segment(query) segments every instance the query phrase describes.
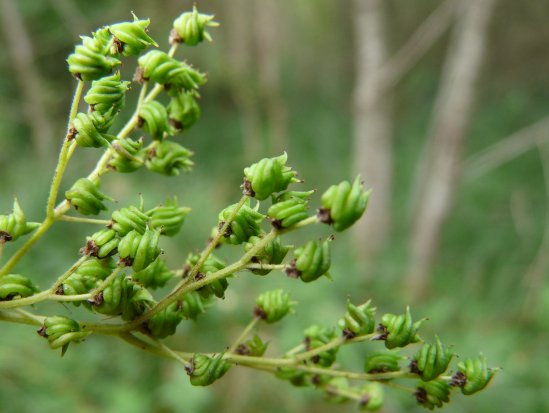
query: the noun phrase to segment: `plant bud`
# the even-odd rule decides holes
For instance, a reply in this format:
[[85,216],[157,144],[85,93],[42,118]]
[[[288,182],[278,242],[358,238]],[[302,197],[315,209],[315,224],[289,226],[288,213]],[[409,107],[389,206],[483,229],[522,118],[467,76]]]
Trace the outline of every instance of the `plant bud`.
[[374,332],[376,324],[375,315],[376,308],[371,306],[370,305],[371,301],[369,301],[364,304],[357,306],[353,305],[349,300],[347,303],[347,310],[343,318],[337,323],[343,331],[344,336],[350,338],[359,335],[370,334]]
[[71,189],[65,192],[65,197],[78,212],[84,215],[96,215],[103,210],[107,210],[107,208],[102,201],[107,200],[112,201],[112,199],[99,191],[99,183],[96,184],[87,178],[80,178],[71,188]]
[[174,20],[173,27],[173,31],[170,37],[170,43],[183,43],[190,46],[194,46],[203,41],[203,40],[212,41],[210,34],[206,30],[207,27],[215,27],[220,26],[218,22],[213,21],[214,15],[210,15],[199,13],[195,5],[193,7],[193,11],[184,13]]
[[83,113],[78,113],[73,121],[73,126],[76,131],[76,135],[75,136],[77,144],[82,147],[91,147],[98,148],[104,146],[108,146],[110,141],[116,138],[115,137],[106,133],[111,125],[114,118],[112,114],[112,109],[110,109],[108,113],[104,114],[99,112]]
[[[240,209],[233,219],[224,236],[229,243],[236,245],[248,242],[250,237],[260,235],[261,231],[260,223],[265,219],[265,216],[257,211],[259,205],[252,209],[249,205],[249,198],[246,203]],[[218,217],[219,221],[219,228],[231,216],[237,204],[233,204],[220,212]]]
[[133,230],[134,230],[141,234],[144,233],[151,218],[135,206],[128,206],[130,207],[120,209],[113,212],[111,217],[112,223],[111,227],[119,236],[123,236]]
[[293,307],[294,303],[290,301],[290,297],[288,293],[284,292],[282,289],[278,289],[265,292],[259,295],[256,301],[257,306],[254,311],[255,315],[267,323],[270,324],[277,322],[293,311]]
[[143,234],[133,230],[126,234],[120,241],[118,247],[118,251],[121,259],[126,262],[131,262],[131,265],[134,271],[141,271],[153,262],[157,258],[160,253],[160,249],[158,245],[160,234],[161,233],[157,230],[146,229]]
[[15,298],[22,298],[31,296],[40,290],[33,284],[31,280],[21,275],[17,274],[6,274],[0,278],[0,301],[9,301]]
[[194,163],[189,159],[193,154],[193,152],[174,142],[167,140],[163,140],[161,141],[155,141],[147,151],[147,157],[145,164],[148,169],[154,172],[169,176],[179,175],[179,170],[182,170],[186,172],[190,171]]
[[81,36],[82,44],[76,46],[75,51],[66,59],[69,66],[69,70],[74,76],[83,81],[89,81],[99,79],[110,74],[115,67],[122,63],[118,59],[109,55],[110,46],[112,42],[107,28],[102,28],[93,33],[92,37],[85,36]]
[[118,113],[124,106],[125,100],[125,94],[129,89],[130,82],[120,80],[120,72],[115,73],[115,74],[93,81],[90,88],[84,97],[84,101],[90,105],[90,110],[104,115],[110,111],[114,114]]
[[179,91],[171,99],[167,109],[170,122],[176,129],[185,131],[192,127],[200,117],[201,110],[196,98],[200,97],[196,91],[184,92],[186,91]]
[[480,354],[478,358],[474,359],[468,358],[458,363],[457,367],[458,371],[453,377],[452,384],[461,388],[462,393],[465,395],[471,395],[484,389],[492,379],[495,374],[495,370],[488,368],[486,358],[484,355]]
[[440,380],[431,380],[433,381],[422,382],[419,384],[415,393],[417,402],[422,406],[432,410],[436,407],[441,408],[443,404],[449,402],[450,391],[450,387],[446,381]]
[[367,206],[369,196],[371,191],[364,191],[360,178],[358,175],[352,186],[348,181],[344,181],[337,185],[332,186],[322,195],[321,202],[322,207],[319,211],[319,220],[325,223],[332,224],[336,231],[343,231],[355,223],[363,214]]
[[443,346],[438,337],[436,335],[434,344],[424,344],[417,354],[413,358],[410,368],[413,373],[417,373],[423,381],[429,381],[433,380],[446,371],[453,356],[447,347]]
[[399,364],[404,358],[404,357],[395,352],[377,352],[370,355],[365,359],[364,366],[364,372],[370,374],[391,372],[400,370]]
[[187,215],[192,210],[187,207],[180,207],[177,198],[174,198],[166,200],[165,205],[158,206],[146,212],[150,219],[149,227],[154,228],[160,229],[162,235],[173,236],[178,233]]
[[31,232],[41,225],[37,223],[27,223],[24,213],[19,204],[17,198],[14,198],[12,213],[7,215],[0,215],[0,244],[10,241],[16,241],[18,238]]
[[211,357],[203,354],[195,354],[187,371],[187,372],[190,377],[190,381],[193,386],[208,386],[220,378],[229,370],[230,366],[223,358],[223,353],[221,353]]
[[405,314],[398,315],[390,314],[384,314],[382,317],[380,327],[381,334],[380,339],[385,340],[385,344],[388,349],[392,349],[398,347],[404,347],[410,344],[422,341],[417,333],[418,328],[424,320],[420,320],[414,323],[412,319],[409,306],[408,308],[407,306]]
[[145,154],[143,150],[143,138],[135,141],[130,138],[126,138],[124,139],[119,139],[115,140],[111,143],[111,147],[113,150],[112,156],[109,162],[108,166],[117,172],[122,173],[127,173],[135,171],[145,164]]
[[285,166],[287,159],[287,155],[285,152],[283,155],[273,158],[265,158],[254,164],[244,169],[245,181],[244,186],[245,191],[258,200],[262,200],[266,199],[273,194],[279,192],[286,190],[289,184],[295,182],[301,182],[294,177],[298,174],[289,167]]
[[173,135],[174,130],[170,125],[168,119],[168,114],[166,108],[160,102],[153,100],[142,104],[139,111],[139,125],[143,127],[151,136],[152,140],[162,140],[165,134],[169,135]]
[[292,266],[288,271],[297,270],[296,272],[303,282],[310,282],[315,280],[322,276],[327,274],[331,264],[330,253],[330,244],[331,238],[329,238],[323,242],[314,240],[310,241],[304,246],[297,249],[294,252],[296,259]]
[[140,20],[133,14],[134,20],[133,22],[123,22],[109,26],[109,31],[114,37],[113,46],[111,52],[114,54],[121,53],[125,56],[131,56],[138,55],[149,46],[153,46],[158,47],[158,45],[152,38],[147,35],[147,29],[150,23],[150,19],[144,20]]
[[47,317],[44,321],[44,326],[38,331],[38,334],[46,338],[51,349],[61,348],[62,350],[61,355],[63,356],[71,342],[78,343],[84,340],[87,336],[91,334],[90,332],[82,332],[78,323],[71,319],[60,316],[55,316],[51,317]]
[[168,280],[170,280],[174,275],[172,271],[168,267],[164,259],[158,257],[155,261],[142,270],[134,273],[131,277],[147,288],[156,289],[164,286]]

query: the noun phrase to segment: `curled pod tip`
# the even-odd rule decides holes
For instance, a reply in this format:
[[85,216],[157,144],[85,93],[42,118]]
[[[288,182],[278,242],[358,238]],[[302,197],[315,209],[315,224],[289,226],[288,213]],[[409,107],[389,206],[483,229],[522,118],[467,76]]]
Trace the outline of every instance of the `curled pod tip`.
[[8,301],[17,298],[22,298],[31,296],[38,292],[38,289],[30,279],[19,274],[6,274],[0,278],[0,301]]
[[173,30],[170,36],[170,43],[183,43],[190,46],[194,46],[203,41],[203,40],[212,41],[210,34],[206,30],[207,27],[215,27],[220,26],[218,22],[214,21],[214,15],[199,13],[195,4],[192,11],[183,13],[173,21]]
[[187,368],[187,372],[190,377],[190,381],[193,386],[208,386],[220,378],[229,370],[230,366],[227,361],[223,359],[224,354],[222,353],[213,356],[209,356],[202,354],[195,354],[191,360],[190,364]]
[[122,208],[113,212],[111,216],[112,222],[110,226],[119,236],[124,236],[130,231],[134,230],[142,234],[144,233],[151,218],[139,208],[133,206]]
[[103,203],[104,200],[112,201],[113,199],[104,194],[99,191],[99,183],[95,183],[87,178],[81,178],[67,191],[65,193],[65,197],[78,212],[84,215],[96,215],[103,210],[107,210],[107,207]]
[[244,169],[245,180],[243,185],[245,194],[254,197],[259,200],[263,200],[275,193],[286,190],[289,184],[295,182],[301,182],[296,177],[297,173],[291,169],[291,167],[286,166],[287,158],[287,154],[285,151],[281,156],[270,158],[265,158]]
[[343,334],[347,337],[351,338],[357,335],[370,334],[374,332],[376,324],[375,316],[376,308],[371,305],[371,299],[369,301],[361,305],[356,306],[349,301],[347,303],[347,310],[344,315],[343,319],[339,320],[338,324],[343,331]]
[[256,307],[254,310],[254,315],[267,323],[272,324],[284,318],[287,314],[292,313],[295,302],[290,301],[290,295],[281,289],[278,289],[265,292],[259,295],[256,301]]
[[139,20],[136,15],[132,13],[134,20],[133,22],[125,22],[114,24],[109,26],[109,32],[114,36],[111,52],[115,54],[121,53],[125,56],[131,56],[138,55],[149,46],[158,47],[158,44],[147,34],[150,21],[150,19],[144,20]]

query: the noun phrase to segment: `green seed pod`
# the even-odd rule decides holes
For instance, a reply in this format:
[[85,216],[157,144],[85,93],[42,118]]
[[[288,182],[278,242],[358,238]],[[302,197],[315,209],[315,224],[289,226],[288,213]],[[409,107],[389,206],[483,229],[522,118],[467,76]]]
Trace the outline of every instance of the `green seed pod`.
[[363,395],[362,399],[359,403],[359,409],[362,411],[377,411],[383,406],[384,398],[383,388],[381,384],[376,382],[372,382],[364,385],[360,388]]
[[281,289],[278,289],[265,292],[259,295],[256,301],[257,306],[254,311],[255,315],[267,323],[270,324],[277,322],[293,311],[294,303],[290,301],[290,295]]
[[279,379],[289,381],[293,386],[300,387],[310,386],[312,384],[311,379],[311,375],[300,370],[290,367],[278,367],[274,375]]
[[422,341],[417,333],[418,328],[424,320],[420,320],[414,323],[412,319],[409,306],[407,306],[405,314],[398,315],[390,314],[384,314],[382,317],[380,327],[382,333],[380,339],[385,340],[385,344],[388,349],[392,349],[398,347],[404,347],[410,344]]
[[374,332],[376,325],[375,316],[376,308],[371,306],[371,299],[364,304],[357,306],[353,305],[349,300],[347,303],[347,310],[342,319],[338,322],[339,327],[343,330],[343,334],[347,337],[351,338],[358,335],[370,334]]
[[31,296],[35,293],[39,291],[37,287],[33,284],[31,280],[21,275],[17,274],[8,274],[0,277],[0,301],[7,301],[11,300],[15,298],[21,298]]
[[310,282],[316,280],[321,276],[327,274],[331,264],[330,253],[330,244],[331,238],[329,238],[325,241],[309,241],[306,245],[295,250],[294,253],[296,259],[293,265],[297,271],[298,276],[305,282]]
[[321,196],[321,203],[322,207],[319,211],[319,217],[320,221],[328,224],[333,224],[335,231],[343,231],[355,223],[363,214],[367,206],[369,196],[371,191],[364,191],[360,178],[358,175],[352,186],[348,181],[344,181],[337,185],[332,186]]
[[[260,251],[258,251],[254,257],[250,260],[255,263],[266,264],[280,264],[287,254],[290,248],[281,244],[280,237],[277,237],[271,241]],[[260,242],[261,238],[253,235],[244,246],[246,252],[253,248],[256,244]],[[253,269],[251,270],[254,274],[265,275],[271,272],[273,270],[267,269],[264,270],[260,269]]]
[[99,258],[105,258],[116,254],[120,239],[114,230],[110,229],[103,229],[98,231],[91,236],[87,238],[87,242],[85,247],[80,250],[82,254]]
[[[224,298],[224,293],[228,286],[228,282],[226,278],[221,278],[201,287],[196,291],[204,298],[208,298],[214,295],[219,298]],[[201,279],[224,268],[225,268],[225,263],[212,254],[210,254],[195,277],[195,279]],[[187,258],[186,263],[189,267],[193,267],[198,263],[199,255],[194,254],[190,254]]]
[[18,202],[17,198],[14,198],[12,213],[7,215],[0,215],[0,244],[10,241],[16,241],[18,238],[31,232],[41,225],[37,223],[27,223],[25,215]]
[[107,210],[107,208],[102,201],[107,200],[112,201],[112,199],[99,191],[99,183],[96,184],[87,178],[80,178],[71,188],[71,189],[65,192],[65,197],[78,212],[84,215],[96,215],[103,210]]
[[453,377],[452,384],[461,388],[462,393],[465,395],[471,395],[484,389],[489,383],[495,374],[495,370],[488,368],[486,358],[482,353],[479,357],[474,359],[468,358],[458,363],[457,367],[458,371]]
[[165,134],[169,135],[173,135],[174,130],[170,125],[168,119],[168,113],[165,107],[159,101],[152,100],[142,104],[139,111],[139,118],[138,125],[143,127],[151,136],[152,139],[157,140],[161,140]]
[[162,339],[175,334],[177,327],[183,318],[181,306],[181,302],[174,302],[160,312],[152,316],[147,323],[147,326],[151,336],[157,339]]
[[190,381],[193,386],[208,386],[220,378],[229,370],[230,366],[223,358],[223,352],[212,357],[202,354],[195,354],[191,360],[191,363],[187,370],[187,372],[190,377]]
[[151,145],[147,151],[147,156],[145,164],[148,169],[154,172],[169,176],[179,175],[179,171],[180,169],[186,172],[190,171],[194,163],[189,159],[193,154],[193,152],[172,141],[166,140],[156,141]]
[[131,56],[138,55],[149,46],[153,46],[158,47],[158,45],[152,38],[147,35],[148,27],[150,23],[150,19],[144,20],[140,20],[133,14],[134,20],[133,22],[124,22],[115,24],[109,26],[109,31],[114,37],[113,46],[111,52],[114,54],[121,53],[125,56]]
[[141,234],[144,233],[150,220],[149,216],[147,215],[138,208],[134,206],[128,206],[130,207],[120,209],[113,212],[111,217],[112,221],[111,227],[119,236],[123,236],[133,230],[134,230]]
[[265,158],[254,164],[244,169],[245,180],[244,184],[244,188],[247,193],[259,200],[263,200],[275,193],[286,190],[289,184],[295,182],[301,182],[294,177],[298,174],[289,167],[285,166],[287,159],[287,155],[285,152],[283,155],[273,158]]
[[168,106],[167,107],[168,114],[171,125],[177,129],[186,131],[194,125],[200,117],[201,110],[196,98],[200,97],[196,91],[184,92],[186,91],[180,91],[172,97]]
[[81,36],[82,44],[75,47],[75,52],[70,55],[67,59],[69,66],[69,70],[74,76],[83,81],[89,81],[99,79],[110,74],[115,67],[122,63],[118,59],[109,55],[109,50],[112,42],[107,28],[102,28],[93,33],[92,37],[85,36]]
[[174,198],[166,200],[165,205],[158,206],[146,212],[150,219],[149,227],[154,228],[158,228],[162,235],[173,236],[178,233],[187,215],[192,210],[187,207],[180,207],[177,198]]
[[443,346],[438,337],[439,336],[435,336],[435,344],[424,344],[417,354],[413,358],[410,368],[413,373],[417,373],[423,381],[429,381],[433,380],[446,371],[453,356],[447,347]]
[[[336,334],[332,328],[321,327],[317,325],[313,325],[304,331],[305,337],[305,343],[308,350],[313,350],[326,344],[335,338]],[[335,362],[337,354],[339,348],[335,347],[325,351],[311,358],[312,362],[323,367],[329,367]]]
[[[265,218],[266,217],[257,210],[259,206],[258,204],[255,209],[250,207],[249,198],[234,217],[224,236],[229,243],[236,245],[248,242],[250,237],[260,235],[262,231],[260,225]],[[219,227],[221,227],[224,223],[232,214],[237,204],[233,204],[220,212],[218,217],[219,221]]]
[[114,120],[111,109],[105,115],[99,112],[83,113],[78,113],[73,121],[73,126],[76,131],[76,135],[75,136],[77,144],[82,147],[91,147],[98,148],[104,146],[108,146],[110,141],[112,141],[115,137],[106,133]]
[[[58,290],[57,294],[70,295],[78,295],[88,293],[99,286],[102,280],[112,273],[115,266],[112,259],[89,259],[80,265],[76,271],[67,279],[63,282],[61,291]],[[78,307],[82,302],[86,308],[90,308],[90,303],[83,301],[74,301],[71,303]]]
[[433,381],[421,382],[418,386],[415,394],[417,402],[422,406],[432,410],[436,407],[441,408],[444,403],[448,403],[450,400],[450,387],[446,381],[440,380],[431,380]]
[[93,81],[91,86],[84,98],[84,101],[90,105],[91,111],[98,112],[103,115],[109,112],[116,114],[124,107],[125,99],[125,94],[129,89],[130,82],[120,80],[120,71],[110,76],[104,77],[98,80]]
[[103,280],[107,278],[112,272],[115,269],[116,265],[112,258],[100,259],[92,258],[94,259],[89,259],[80,265],[73,275],[76,274],[88,277],[92,277],[99,280]]
[[50,348],[54,349],[61,348],[62,350],[61,355],[64,355],[68,347],[71,342],[78,343],[84,340],[92,332],[82,332],[78,323],[71,319],[60,316],[53,316],[45,318],[42,328],[38,330],[38,334],[43,337],[47,338]]
[[170,280],[174,275],[172,271],[168,267],[165,260],[158,257],[155,261],[142,270],[133,274],[132,278],[147,288],[156,289],[164,286],[168,280]]
[[369,374],[391,372],[400,370],[399,364],[404,358],[404,357],[395,352],[377,352],[370,355],[365,359],[364,366],[364,372]]
[[112,156],[109,162],[108,166],[117,172],[124,173],[133,172],[145,164],[145,153],[143,150],[143,138],[135,141],[130,138],[126,138],[124,139],[116,139],[111,144],[111,148],[113,149]]
[[197,292],[188,292],[182,297],[181,304],[181,309],[183,317],[194,320],[201,314],[205,312],[207,307],[207,304],[204,298]]
[[239,345],[235,351],[236,354],[245,355],[255,357],[262,357],[267,349],[269,342],[264,342],[256,333],[252,338]]
[[279,229],[282,228],[288,228],[309,217],[307,211],[308,207],[308,201],[297,197],[291,197],[290,199],[277,202],[272,205],[268,210],[267,215],[271,220],[274,227]]
[[196,70],[186,63],[178,61],[162,51],[157,50],[153,50],[138,58],[139,71],[136,77],[152,81],[159,84],[164,85],[169,89],[182,90],[180,89],[188,90],[197,89],[206,82],[206,75]]
[[173,27],[173,31],[170,37],[170,43],[183,43],[190,46],[194,46],[203,41],[203,40],[212,41],[211,37],[206,30],[207,27],[215,27],[220,26],[218,22],[213,21],[214,15],[210,15],[199,13],[195,5],[193,7],[193,11],[184,13],[174,20]]
[[157,230],[146,229],[143,234],[141,234],[134,230],[126,234],[120,241],[118,247],[118,251],[121,259],[132,266],[133,270],[137,272],[142,270],[152,263],[157,258],[161,251],[158,245],[160,234],[161,233]]

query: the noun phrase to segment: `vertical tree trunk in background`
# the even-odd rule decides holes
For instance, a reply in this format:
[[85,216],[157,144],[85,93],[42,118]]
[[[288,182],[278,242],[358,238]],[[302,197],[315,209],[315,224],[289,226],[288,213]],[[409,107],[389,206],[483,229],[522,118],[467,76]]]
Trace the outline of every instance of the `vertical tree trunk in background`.
[[53,129],[45,110],[44,93],[39,73],[35,64],[32,43],[16,4],[15,0],[0,0],[1,11],[0,16],[10,62],[13,66],[15,78],[22,94],[23,114],[31,131],[31,142],[40,159],[49,159],[53,153],[52,148]]
[[482,58],[484,54],[490,17],[496,0],[465,0],[461,3],[462,9],[447,56],[429,134],[426,162],[420,184],[415,218],[410,241],[410,261],[407,285],[410,294],[415,300],[428,292],[432,267],[437,254],[443,225],[451,209],[454,197],[457,190],[460,176],[462,151],[471,120],[476,91],[476,84],[480,73]]
[[252,54],[252,46],[249,26],[243,23],[243,18],[249,22],[253,3],[249,0],[232,0],[223,3],[227,22],[223,26],[227,31],[226,61],[229,62],[229,81],[242,125],[242,138],[244,161],[248,162],[255,160],[260,155],[261,141],[261,135],[260,116],[257,98],[254,92],[254,85],[255,81]]
[[373,256],[386,242],[390,232],[391,220],[392,167],[392,128],[387,99],[379,81],[380,70],[386,59],[386,49],[383,16],[383,0],[355,0],[354,21],[356,36],[356,82],[354,96],[354,144],[353,157],[354,169],[361,174],[366,186],[374,190],[365,217],[357,223],[354,234],[360,255]]
[[258,64],[258,79],[260,95],[263,101],[263,106],[266,110],[268,139],[268,152],[271,156],[287,149],[287,109],[281,93],[280,75],[281,59],[280,47],[281,31],[280,5],[278,0],[255,0],[255,27]]

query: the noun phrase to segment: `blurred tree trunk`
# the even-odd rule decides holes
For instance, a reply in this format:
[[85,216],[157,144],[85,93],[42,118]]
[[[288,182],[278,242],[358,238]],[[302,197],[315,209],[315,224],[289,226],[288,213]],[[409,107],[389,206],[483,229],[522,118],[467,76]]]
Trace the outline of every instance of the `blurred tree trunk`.
[[240,116],[242,127],[242,142],[245,161],[253,161],[259,156],[261,145],[261,131],[259,105],[254,89],[255,80],[252,53],[252,45],[249,27],[242,22],[243,15],[250,15],[253,5],[251,0],[234,0],[223,3],[227,23],[223,25],[227,31],[227,45],[226,49],[227,55],[226,60],[229,64],[229,84]]
[[428,292],[432,267],[438,251],[442,227],[451,209],[461,173],[461,160],[463,147],[471,121],[472,111],[476,93],[476,84],[480,73],[482,58],[484,54],[489,23],[496,0],[464,0],[461,4],[462,10],[450,45],[443,72],[440,90],[438,94],[428,140],[424,166],[419,165],[423,170],[419,183],[416,212],[410,242],[410,262],[406,289],[413,298],[419,298]]
[[0,16],[6,42],[6,47],[10,62],[13,66],[15,78],[21,91],[23,100],[23,114],[31,131],[31,142],[40,159],[49,159],[53,153],[52,148],[53,128],[47,113],[44,98],[44,89],[42,85],[40,73],[37,69],[34,57],[32,42],[21,15],[14,0],[0,0],[1,11]]
[[255,24],[258,70],[258,86],[267,118],[268,154],[275,154],[287,150],[287,109],[281,93],[280,75],[281,59],[280,46],[281,32],[280,3],[276,0],[255,0]]
[[366,217],[358,222],[354,234],[360,255],[373,256],[385,244],[390,233],[391,221],[392,161],[392,128],[387,97],[379,80],[381,73],[380,69],[386,61],[386,47],[383,12],[383,0],[354,0],[354,23],[356,35],[356,82],[354,94],[354,146],[353,155],[354,169],[360,173],[366,182],[366,187],[374,189]]

